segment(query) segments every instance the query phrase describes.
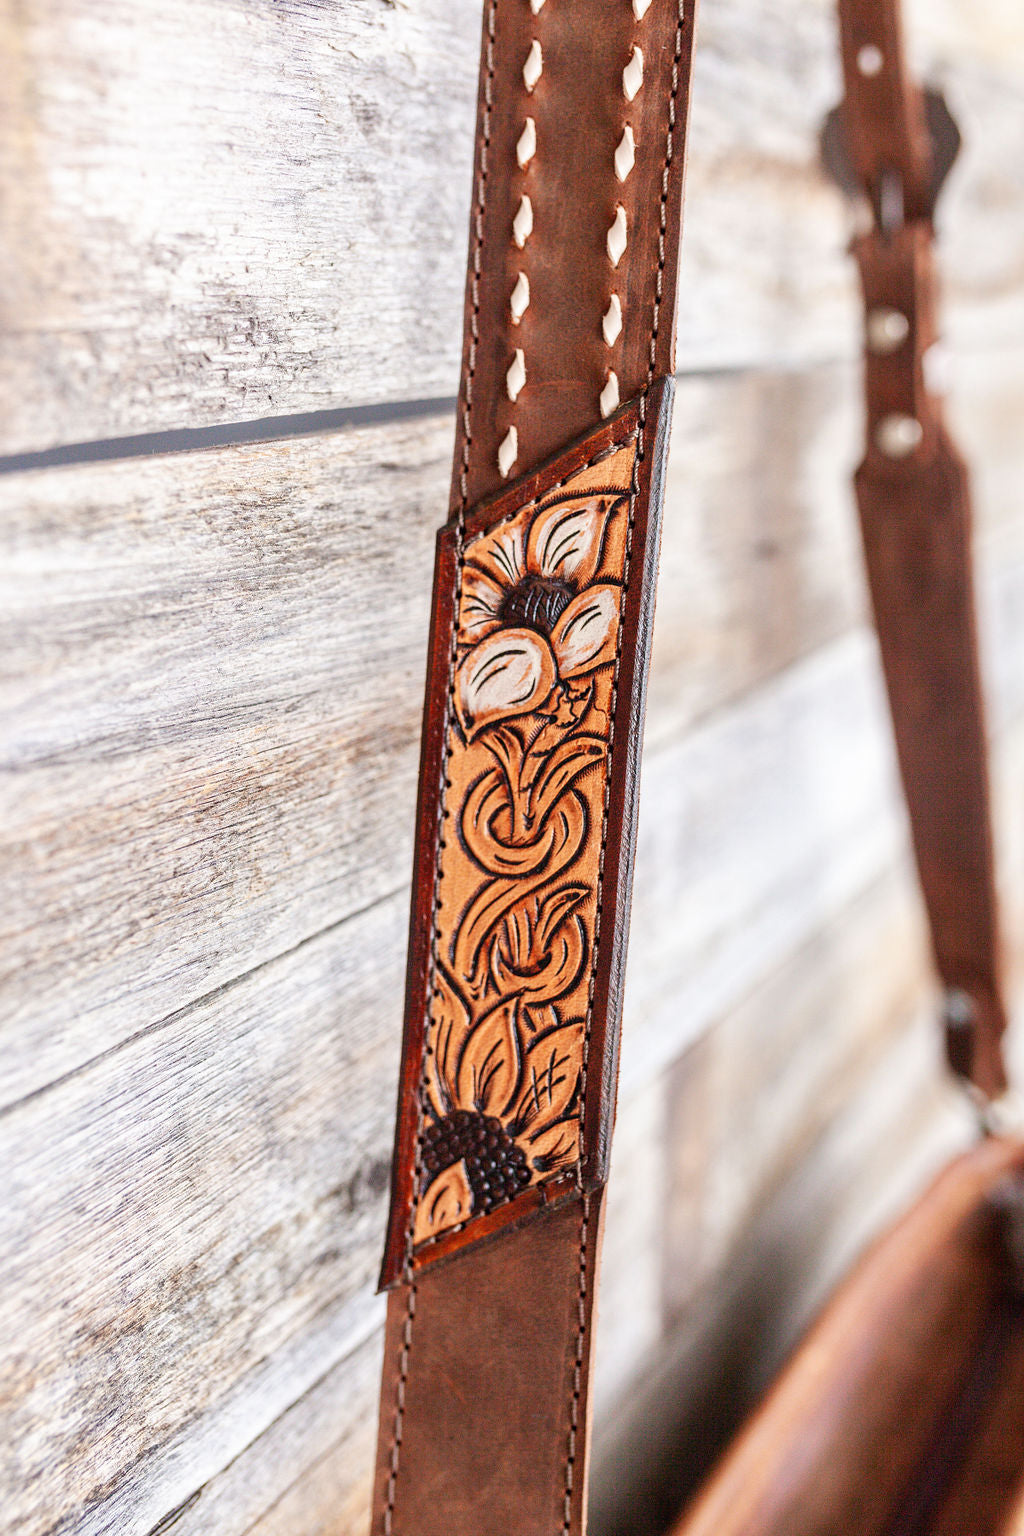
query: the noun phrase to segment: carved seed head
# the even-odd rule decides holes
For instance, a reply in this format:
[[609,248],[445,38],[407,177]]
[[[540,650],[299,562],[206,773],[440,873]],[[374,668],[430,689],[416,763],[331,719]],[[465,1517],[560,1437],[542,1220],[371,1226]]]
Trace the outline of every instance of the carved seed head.
[[501,608],[501,622],[508,627],[533,629],[548,637],[575,594],[575,589],[566,581],[557,577],[547,577],[531,573],[521,579],[506,593]]

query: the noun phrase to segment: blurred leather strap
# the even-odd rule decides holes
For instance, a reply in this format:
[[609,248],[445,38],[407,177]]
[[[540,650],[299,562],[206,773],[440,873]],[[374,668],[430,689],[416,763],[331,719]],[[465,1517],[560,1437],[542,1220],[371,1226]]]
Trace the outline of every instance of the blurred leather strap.
[[867,567],[917,865],[930,924],[935,963],[946,992],[947,1050],[952,1067],[990,1098],[1007,1086],[1000,1043],[1006,1024],[1001,971],[984,710],[980,675],[971,552],[971,511],[967,469],[946,428],[937,370],[933,204],[960,139],[940,100],[910,80],[904,58],[898,0],[838,0],[845,93],[841,114],[847,160],[873,211],[872,228],[853,242],[865,303],[866,453],[854,477]]
[[695,0],[486,0],[451,518],[439,534],[426,693],[403,1054],[384,1284],[389,1290],[373,1532],[385,1536],[575,1536],[584,1529],[591,1331],[615,1082],[649,634],[653,608],[661,486],[671,406],[676,273]]

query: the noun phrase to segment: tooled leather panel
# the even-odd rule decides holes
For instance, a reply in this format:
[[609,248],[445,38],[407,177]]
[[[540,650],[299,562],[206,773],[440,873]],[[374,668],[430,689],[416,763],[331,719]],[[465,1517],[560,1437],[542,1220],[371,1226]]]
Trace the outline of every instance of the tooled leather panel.
[[668,388],[661,384],[642,409],[636,401],[561,459],[442,534],[418,840],[406,1034],[385,1284],[603,1177],[613,1098],[620,977],[624,953],[635,798],[635,754],[641,726],[657,541],[657,482],[665,446]]
[[671,0],[545,0],[486,0],[462,375],[451,507],[468,507],[545,460],[594,426],[618,403],[639,395],[651,376],[672,372],[676,265],[681,207],[683,147],[692,50],[694,7]]

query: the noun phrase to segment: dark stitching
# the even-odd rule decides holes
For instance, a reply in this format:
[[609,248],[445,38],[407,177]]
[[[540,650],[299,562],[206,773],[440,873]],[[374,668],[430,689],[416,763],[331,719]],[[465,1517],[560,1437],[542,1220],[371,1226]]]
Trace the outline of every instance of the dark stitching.
[[[612,697],[601,845],[598,870],[598,893],[595,917],[594,947],[583,1048],[581,1078],[580,1141],[582,1151],[586,1102],[586,1089],[602,911],[604,870],[607,842],[615,720],[624,625],[621,619],[628,592],[640,466],[643,460],[647,400],[656,372],[656,352],[662,302],[670,170],[674,155],[674,136],[685,18],[685,0],[678,0],[676,34],[660,203],[658,256],[647,381],[639,402],[639,420],[626,545]],[[572,1500],[584,1342],[587,1324],[586,1303],[588,1280],[586,1257],[590,1197],[584,1193],[580,1240],[578,1320],[573,1389],[569,1404],[569,1429],[562,1528],[562,1536],[569,1536],[572,1522]]]
[[[490,0],[487,21],[487,68],[485,78],[481,153],[474,231],[471,334],[463,412],[464,440],[460,481],[460,504],[455,527],[456,557],[453,598],[453,616],[438,804],[438,839],[443,840],[447,791],[451,782],[447,772],[451,746],[449,723],[452,717],[456,662],[456,647],[464,565],[464,530],[467,501],[467,473],[471,434],[472,391],[478,336],[479,296],[483,218],[486,197],[494,67],[495,23],[497,0]],[[408,1306],[403,1324],[386,1505],[383,1514],[383,1536],[392,1536],[394,1510],[404,1422],[406,1384],[408,1376],[417,1293],[412,1261],[415,1223],[420,1198],[426,1062],[431,1050],[427,1045],[422,1062],[416,1104],[417,1119],[413,1174],[413,1191],[406,1237],[403,1277],[408,1287]],[[435,862],[428,1000],[433,998],[438,962],[438,937],[437,915],[440,905],[441,857]]]

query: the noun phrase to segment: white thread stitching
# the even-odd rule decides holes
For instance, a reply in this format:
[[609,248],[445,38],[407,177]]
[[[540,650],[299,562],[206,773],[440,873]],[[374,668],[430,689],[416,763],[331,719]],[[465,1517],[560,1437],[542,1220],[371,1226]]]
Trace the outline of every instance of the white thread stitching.
[[522,73],[524,84],[528,93],[532,93],[543,72],[543,58],[541,46],[539,40],[533,39],[525,61],[523,67]]
[[525,273],[520,271],[510,297],[509,305],[513,324],[519,324],[530,303],[530,289],[529,280]]
[[641,47],[634,45],[630,58],[623,71],[622,80],[622,88],[627,102],[632,102],[642,87],[644,75],[644,60]]
[[613,346],[622,330],[622,307],[617,293],[611,292],[608,308],[602,319],[602,331],[605,342],[609,348]]
[[614,370],[608,370],[606,382],[599,398],[599,406],[603,418],[611,415],[617,408],[620,402],[618,379]]
[[506,373],[506,387],[509,400],[515,402],[526,381],[526,369],[523,349],[517,348],[514,352],[512,361]]
[[498,467],[503,478],[507,478],[511,471],[518,456],[518,433],[514,424],[509,426],[508,430],[498,449]]
[[635,164],[635,141],[631,125],[627,123],[624,127],[622,136],[616,148],[613,161],[616,177],[621,183],[626,181]]
[[525,169],[528,165],[536,152],[536,127],[534,117],[527,116],[521,133],[516,145],[517,162],[520,169]]
[[609,228],[606,238],[606,246],[609,258],[613,267],[617,267],[619,262],[627,247],[628,242],[627,223],[625,210],[622,204],[618,204],[612,223]]
[[532,202],[528,195],[524,193],[521,197],[519,206],[513,220],[512,229],[513,240],[518,249],[522,249],[533,230],[533,217]]
[[[676,102],[679,91],[679,68],[682,56],[686,0],[677,0],[677,23],[661,189],[658,245],[659,257],[652,317],[647,381],[638,406],[637,448],[634,463],[619,615],[628,594],[636,504],[640,488],[640,468],[644,455],[647,398],[655,377],[663,288],[670,169],[675,155]],[[598,874],[598,893],[586,1022],[582,1052],[579,1137],[583,1148],[590,1038],[596,985],[596,964],[602,914],[602,889],[607,838],[615,719],[622,640],[622,624],[620,620],[614,669],[601,846]],[[579,1403],[581,1389],[583,1350],[587,1324],[586,1301],[588,1283],[586,1256],[590,1199],[584,1192],[580,1240],[580,1292],[577,1317],[576,1366],[570,1406],[562,1536],[570,1536]]]

